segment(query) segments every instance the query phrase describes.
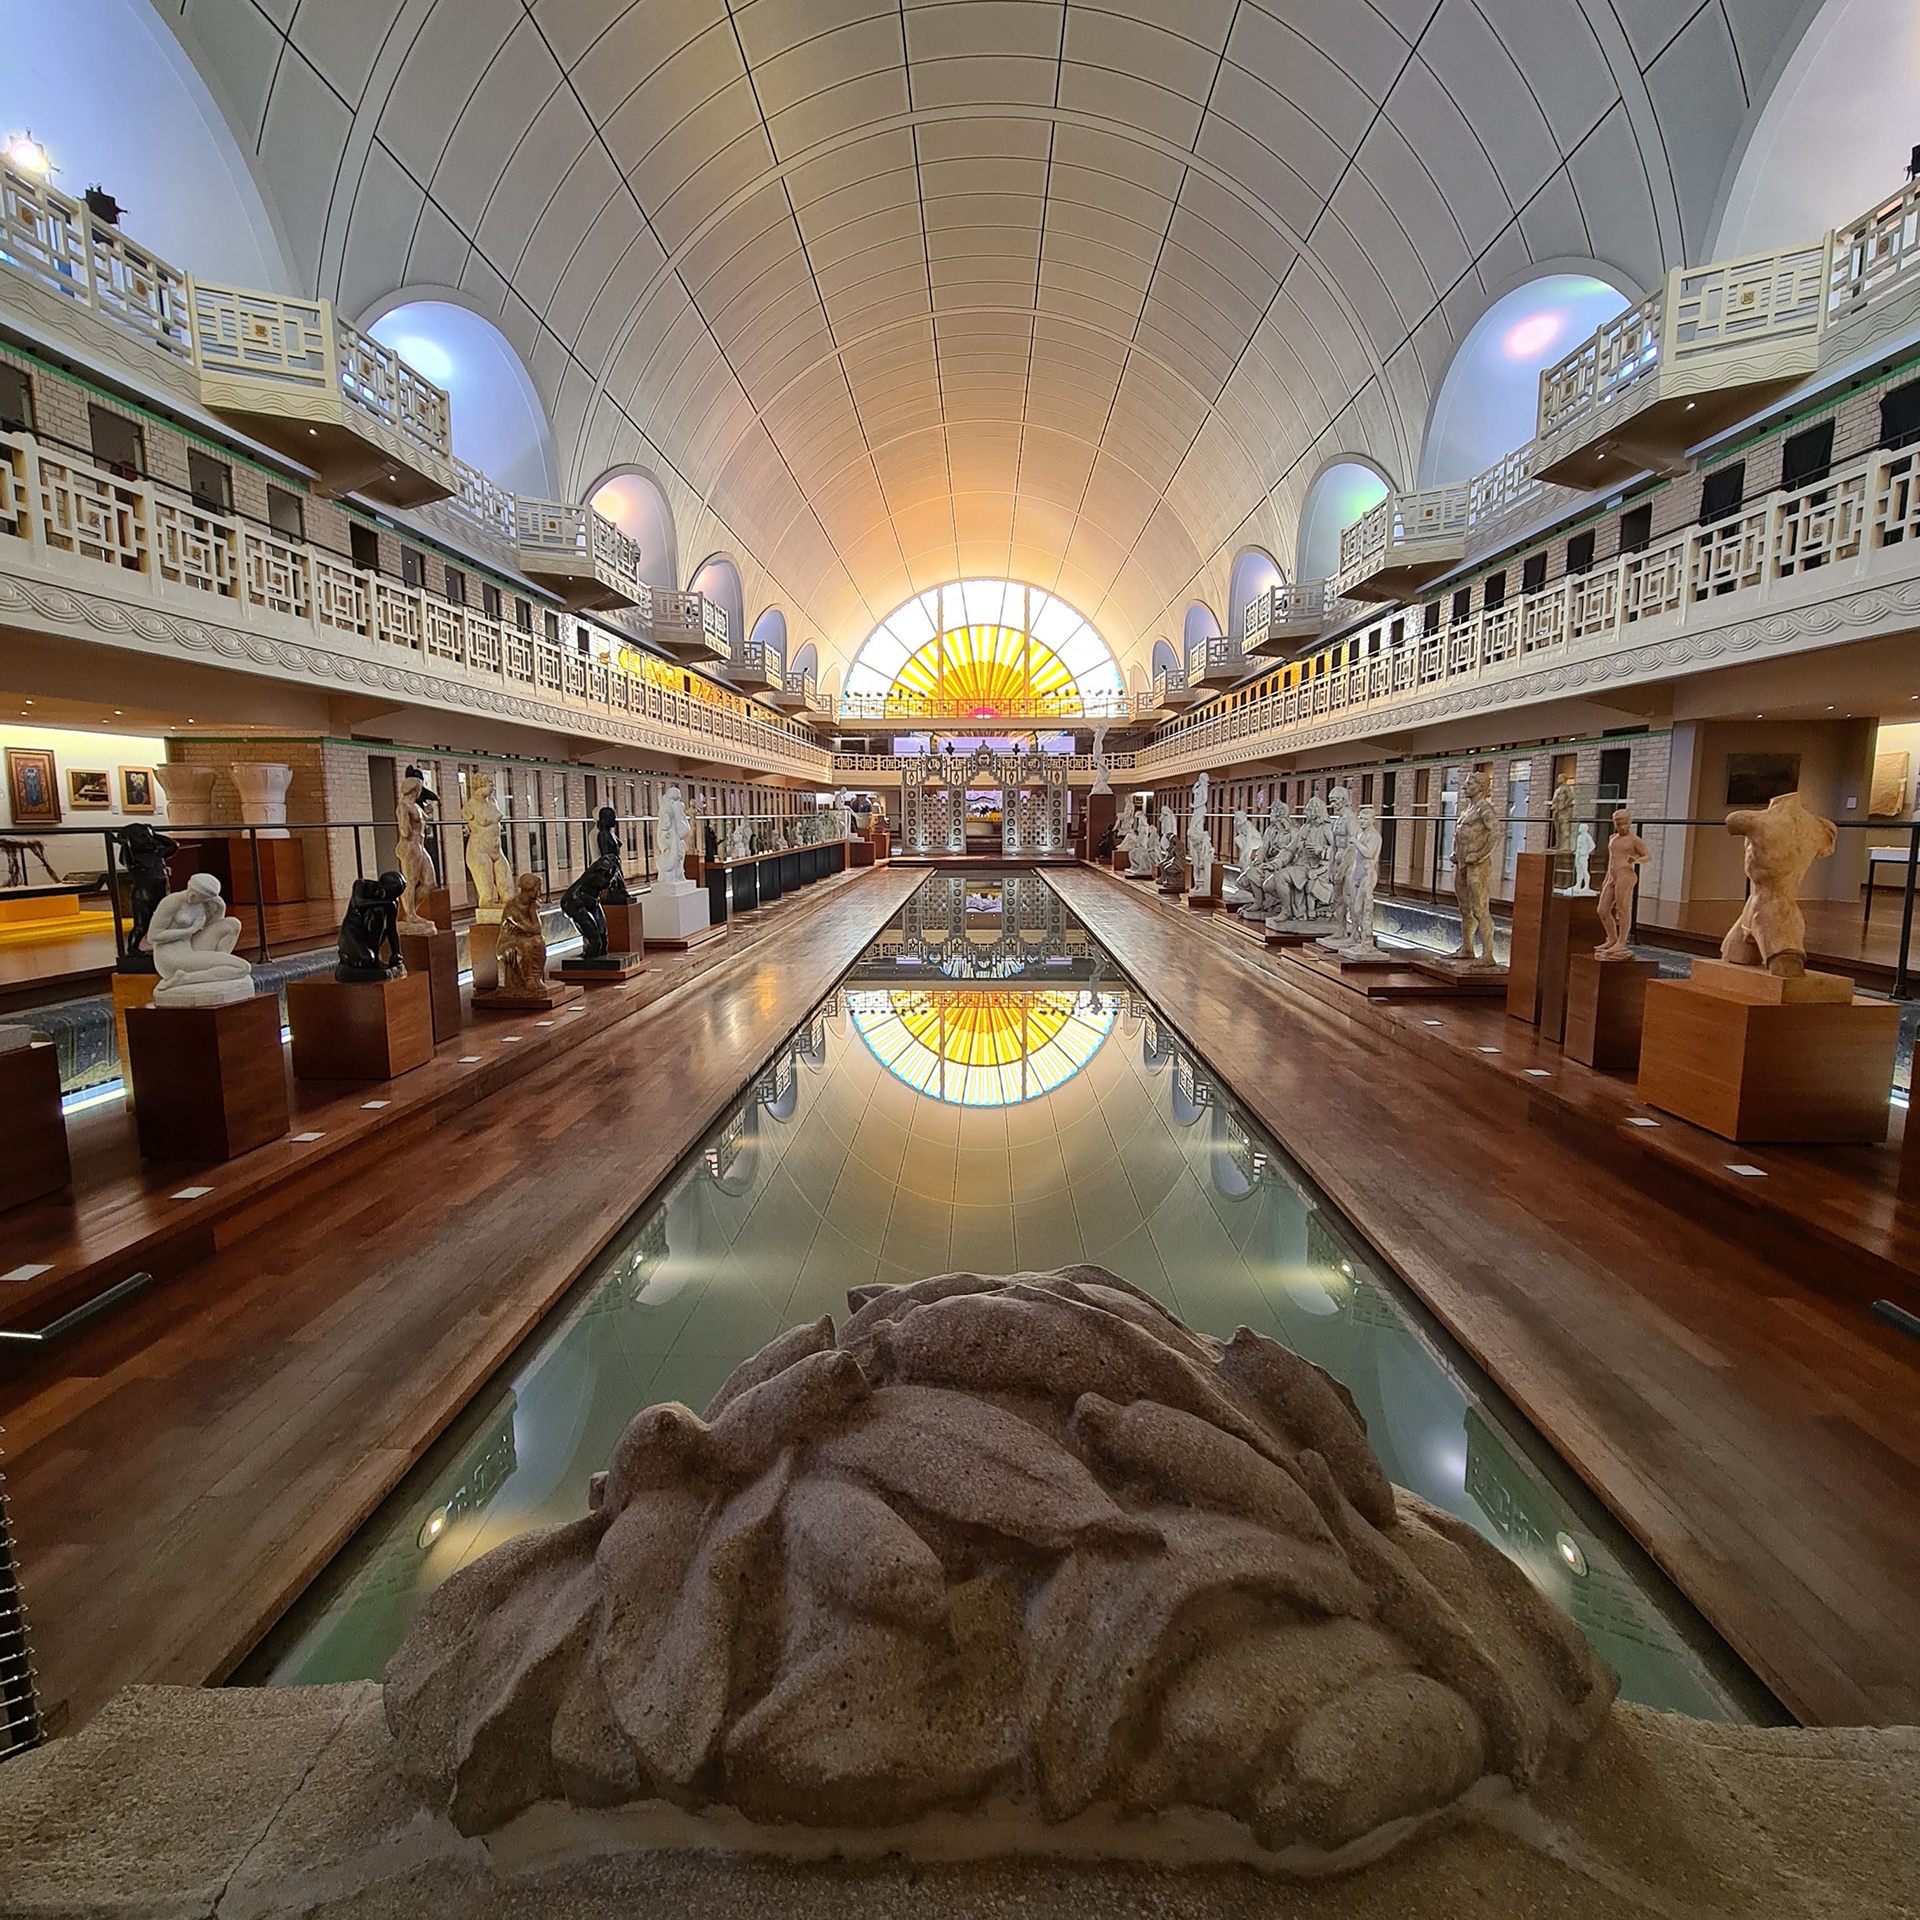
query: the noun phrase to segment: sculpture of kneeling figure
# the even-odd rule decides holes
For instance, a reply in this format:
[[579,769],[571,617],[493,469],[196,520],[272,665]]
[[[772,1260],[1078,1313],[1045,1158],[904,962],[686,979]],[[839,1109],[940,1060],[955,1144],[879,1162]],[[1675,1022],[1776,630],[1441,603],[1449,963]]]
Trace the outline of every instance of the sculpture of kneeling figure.
[[518,876],[513,897],[503,912],[497,946],[498,991],[504,995],[538,996],[546,991],[547,944],[539,906],[541,882],[536,873],[524,872]]
[[143,944],[152,954],[160,978],[153,991],[153,1004],[164,1007],[213,1007],[248,1000],[254,993],[251,964],[233,952],[243,927],[238,919],[227,914],[217,877],[202,871],[191,876],[184,890],[166,895],[153,912]]
[[388,871],[375,878],[358,877],[353,883],[349,906],[340,926],[335,980],[345,983],[379,982],[403,976],[406,970],[400,951],[397,910],[408,883],[398,871]]

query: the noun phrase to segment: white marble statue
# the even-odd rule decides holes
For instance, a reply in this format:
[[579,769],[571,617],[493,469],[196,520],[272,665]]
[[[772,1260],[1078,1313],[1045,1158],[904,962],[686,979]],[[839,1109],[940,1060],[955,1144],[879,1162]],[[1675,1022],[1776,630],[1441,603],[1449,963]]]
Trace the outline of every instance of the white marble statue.
[[1095,794],[1108,794],[1112,792],[1110,776],[1111,768],[1110,760],[1105,750],[1105,740],[1109,728],[1104,722],[1093,727],[1092,750],[1095,777],[1091,792]]
[[191,876],[184,890],[167,894],[155,910],[141,946],[152,953],[159,978],[153,990],[153,1004],[164,1007],[214,1007],[248,1000],[254,993],[251,964],[233,952],[243,927],[238,919],[228,915],[217,878],[202,871]]
[[1342,919],[1350,932],[1347,942],[1340,950],[1343,959],[1369,959],[1380,953],[1373,934],[1374,901],[1383,836],[1375,806],[1363,804],[1353,826],[1346,886],[1346,909]]
[[1148,796],[1136,794],[1133,799],[1123,843],[1128,854],[1128,874],[1137,877],[1150,877],[1156,873],[1159,861],[1158,841],[1153,827]]
[[1242,909],[1242,918],[1266,920],[1290,917],[1293,909],[1293,871],[1298,827],[1285,801],[1275,803],[1248,876],[1249,904]]
[[853,797],[849,789],[841,788],[836,792],[835,805],[841,837],[850,842],[855,838],[856,830]]
[[727,858],[732,861],[743,860],[751,856],[754,850],[752,828],[749,822],[743,819],[730,832],[727,844]]
[[1189,883],[1192,891],[1203,896],[1211,892],[1216,849],[1207,825],[1210,784],[1209,775],[1204,771],[1198,776],[1192,791],[1192,808],[1185,843],[1186,855],[1190,870]]
[[1567,895],[1577,897],[1590,897],[1596,892],[1591,883],[1591,867],[1596,845],[1595,836],[1591,825],[1582,820],[1575,831],[1572,862],[1574,883],[1562,890]]
[[1182,878],[1182,858],[1178,817],[1171,805],[1163,805],[1156,840],[1156,872],[1160,886],[1177,889]]
[[437,802],[437,796],[427,787],[419,767],[408,766],[402,779],[396,806],[396,865],[405,883],[397,920],[400,932],[423,933],[434,931],[436,924],[421,917],[420,899],[438,885],[438,877],[426,837],[429,822],[424,805]]
[[1330,919],[1332,891],[1331,868],[1333,836],[1329,803],[1316,794],[1308,797],[1296,846],[1294,872],[1298,918],[1311,922]]
[[1330,790],[1327,802],[1325,885],[1325,906],[1333,922],[1331,931],[1316,943],[1332,949],[1342,948],[1352,940],[1353,932],[1347,918],[1350,904],[1349,885],[1353,851],[1353,821],[1350,792],[1343,785]]
[[1222,899],[1224,904],[1237,909],[1244,908],[1256,897],[1248,877],[1256,863],[1259,847],[1259,834],[1247,810],[1241,809],[1234,814],[1233,830],[1235,857],[1233,867],[1223,880]]
[[504,817],[494,798],[494,784],[491,776],[480,772],[471,777],[461,814],[466,831],[465,860],[474,889],[476,921],[495,924],[501,921],[513,880],[512,869],[503,849]]
[[692,831],[681,789],[677,784],[669,784],[662,797],[657,836],[657,856],[659,867],[659,884],[668,886],[686,883],[685,860],[692,835]]

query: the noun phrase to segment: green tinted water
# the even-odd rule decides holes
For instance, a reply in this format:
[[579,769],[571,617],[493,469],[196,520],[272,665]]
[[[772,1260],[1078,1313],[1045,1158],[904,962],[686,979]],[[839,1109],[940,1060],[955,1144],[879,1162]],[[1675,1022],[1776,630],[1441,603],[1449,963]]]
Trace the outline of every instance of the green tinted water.
[[425,1593],[457,1567],[521,1531],[575,1517],[631,1414],[661,1399],[701,1408],[736,1363],[790,1324],[844,1311],[847,1288],[959,1269],[995,1272],[1095,1261],[1154,1293],[1196,1328],[1225,1337],[1243,1323],[1289,1344],[1349,1386],[1391,1478],[1483,1530],[1562,1604],[1621,1675],[1626,1698],[1707,1718],[1776,1717],[1772,1704],[1406,1293],[1367,1257],[1352,1230],[1225,1095],[1036,876],[932,877],[722,1124],[377,1515],[262,1654],[249,1677],[302,1683],[378,1677]]

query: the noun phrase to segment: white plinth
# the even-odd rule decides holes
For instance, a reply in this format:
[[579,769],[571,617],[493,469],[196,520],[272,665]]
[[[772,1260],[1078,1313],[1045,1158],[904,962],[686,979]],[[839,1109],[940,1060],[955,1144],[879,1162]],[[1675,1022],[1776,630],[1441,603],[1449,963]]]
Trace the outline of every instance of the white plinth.
[[708,928],[711,923],[709,896],[704,888],[691,881],[657,883],[640,895],[644,935],[648,940],[663,941],[684,940]]

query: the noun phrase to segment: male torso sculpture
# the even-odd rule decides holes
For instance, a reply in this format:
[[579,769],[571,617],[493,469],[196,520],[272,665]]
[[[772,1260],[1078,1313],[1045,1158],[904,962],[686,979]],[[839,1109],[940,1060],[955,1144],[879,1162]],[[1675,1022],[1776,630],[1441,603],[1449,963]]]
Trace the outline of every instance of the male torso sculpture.
[[1456,958],[1495,964],[1494,927],[1490,902],[1493,862],[1499,823],[1490,796],[1491,781],[1485,771],[1475,768],[1466,777],[1455,827],[1453,857],[1455,889],[1462,916],[1462,935]]
[[1751,889],[1743,910],[1722,942],[1721,959],[1737,964],[1764,967],[1778,978],[1795,978],[1805,973],[1806,927],[1798,896],[1807,872],[1815,859],[1832,855],[1838,838],[1835,824],[1807,810],[1796,792],[1776,796],[1765,809],[1736,810],[1726,817],[1727,832],[1745,839],[1744,869]]
[[1600,959],[1626,959],[1632,957],[1627,939],[1640,864],[1646,861],[1650,853],[1643,839],[1633,831],[1631,814],[1625,808],[1614,811],[1607,853],[1607,866],[1596,909],[1605,939],[1593,952]]
[[407,885],[399,871],[387,871],[375,878],[359,877],[353,882],[349,905],[339,928],[335,980],[345,983],[376,983],[405,974],[405,967],[400,953],[397,907]]

